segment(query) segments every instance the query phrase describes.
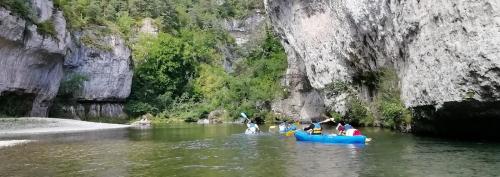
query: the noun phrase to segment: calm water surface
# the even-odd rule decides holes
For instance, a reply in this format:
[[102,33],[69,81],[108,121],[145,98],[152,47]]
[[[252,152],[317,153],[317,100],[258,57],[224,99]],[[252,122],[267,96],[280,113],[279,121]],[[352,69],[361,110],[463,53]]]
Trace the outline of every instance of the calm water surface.
[[273,134],[254,136],[246,136],[240,133],[246,128],[242,125],[207,125],[182,124],[180,125],[166,125],[147,130],[119,130],[72,134],[31,137],[27,138],[38,139],[35,143],[0,149],[0,176],[149,176],[200,176],[207,177],[236,176],[261,177],[316,176],[432,176],[440,177],[451,176],[500,176],[500,144],[488,143],[462,142],[418,137],[396,133],[380,129],[363,129],[362,132],[375,140],[364,146],[316,144],[296,142],[294,138],[288,138]]

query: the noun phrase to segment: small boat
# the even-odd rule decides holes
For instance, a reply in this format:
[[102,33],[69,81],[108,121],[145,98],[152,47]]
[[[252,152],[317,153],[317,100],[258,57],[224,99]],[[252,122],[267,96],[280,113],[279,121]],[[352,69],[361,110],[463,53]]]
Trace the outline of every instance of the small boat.
[[297,127],[296,126],[292,124],[287,126],[286,124],[280,124],[279,127],[279,132],[282,133],[286,133],[288,132],[297,130]]
[[316,142],[323,143],[344,144],[365,144],[366,138],[367,137],[362,135],[356,136],[347,136],[327,135],[312,135],[302,130],[297,130],[294,134],[297,140],[297,141],[301,141]]

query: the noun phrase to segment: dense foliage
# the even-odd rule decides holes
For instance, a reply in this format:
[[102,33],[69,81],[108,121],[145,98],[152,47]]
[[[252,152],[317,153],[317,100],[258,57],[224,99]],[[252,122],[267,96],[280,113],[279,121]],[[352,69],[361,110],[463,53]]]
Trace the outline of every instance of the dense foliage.
[[31,10],[29,1],[23,0],[3,0],[1,1],[0,2],[0,6],[3,7],[4,7],[10,10],[15,14],[20,16],[26,19],[30,19],[32,15],[32,11]]
[[[132,45],[135,68],[131,95],[126,106],[128,113],[134,117],[149,113],[153,114],[160,118],[194,121],[207,116],[209,112],[216,110],[224,110],[224,118],[230,120],[237,117],[240,112],[266,114],[266,110],[258,109],[257,103],[268,102],[282,95],[282,90],[279,81],[286,67],[286,59],[283,48],[270,30],[267,31],[265,39],[257,48],[251,49],[237,65],[234,72],[228,73],[223,69],[222,65],[224,54],[222,49],[226,46],[235,46],[233,38],[229,36],[222,23],[223,18],[243,18],[256,8],[262,8],[262,2],[257,0],[247,1],[228,0],[221,4],[216,1],[173,0],[165,4],[166,10],[159,12],[153,11],[142,11],[155,2],[139,3],[138,6],[147,6],[143,8],[131,7],[127,11],[135,22],[142,17],[154,18],[157,23],[162,25],[159,36],[143,35],[136,36]],[[98,20],[117,23],[111,18]],[[120,29],[121,34],[126,34],[124,29]],[[134,3],[128,0],[127,4]]]
[[200,76],[195,83],[195,91],[200,94],[209,101],[209,105],[213,108],[222,108],[229,111],[229,115],[233,117],[237,116],[241,112],[246,112],[254,116],[259,116],[255,113],[262,114],[266,113],[266,109],[255,105],[266,103],[283,96],[283,88],[279,85],[279,81],[282,77],[286,68],[286,58],[284,50],[276,38],[269,31],[266,38],[260,46],[261,47],[251,52],[247,59],[240,63],[235,73],[229,74],[225,74],[222,70],[205,66],[200,72]]
[[398,84],[398,79],[395,70],[384,68],[377,71],[367,73],[363,73],[358,77],[354,78],[356,84],[361,84],[377,90],[378,94],[374,96],[370,102],[360,99],[355,90],[350,84],[342,81],[337,81],[325,87],[327,92],[336,95],[343,94],[347,94],[347,111],[345,116],[340,116],[339,113],[333,112],[331,114],[352,124],[368,126],[380,126],[395,129],[405,129],[405,127],[411,123],[411,113],[403,104],[400,98],[400,92]]
[[[200,28],[204,29],[213,28],[219,28],[218,22],[223,18],[241,18],[247,16],[250,10],[263,7],[262,1],[258,0],[241,1],[239,0],[225,0],[220,6],[216,0],[206,0],[202,1],[194,0],[173,0],[169,1],[165,0],[54,0],[56,7],[62,9],[72,29],[77,30],[87,28],[94,26],[105,26],[115,33],[121,33],[125,37],[129,37],[134,27],[145,18],[153,18],[163,32],[175,34],[181,29],[185,29]],[[6,0],[15,2],[23,0]]]
[[376,103],[380,112],[383,126],[396,129],[406,126],[410,124],[412,119],[411,114],[409,110],[405,108],[400,98],[400,90],[397,83],[398,80],[396,72],[393,70],[387,69],[383,69],[380,73],[380,81],[378,85],[379,93]]
[[260,48],[253,50],[249,56],[238,65],[237,72],[229,74],[217,62],[220,58],[215,49],[207,46],[215,46],[207,38],[208,34],[200,36],[206,39],[195,42],[202,32],[185,34],[182,31],[179,37],[161,33],[153,42],[147,44],[149,48],[147,54],[140,54],[145,58],[136,61],[137,65],[134,78],[133,91],[126,109],[132,114],[136,116],[147,113],[152,113],[165,118],[176,118],[186,120],[196,120],[214,110],[219,109],[226,110],[228,119],[235,118],[241,112],[265,114],[265,111],[258,110],[256,106],[258,102],[268,102],[282,95],[282,89],[279,84],[279,80],[283,74],[286,67],[286,58],[283,49],[271,32],[267,32],[267,37]]

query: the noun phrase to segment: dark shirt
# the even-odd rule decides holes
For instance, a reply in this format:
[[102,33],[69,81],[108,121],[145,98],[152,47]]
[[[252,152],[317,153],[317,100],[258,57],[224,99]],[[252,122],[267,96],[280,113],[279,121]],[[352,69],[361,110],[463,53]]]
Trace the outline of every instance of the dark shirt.
[[308,127],[304,128],[304,132],[305,131],[311,130],[315,127],[314,124],[310,124]]

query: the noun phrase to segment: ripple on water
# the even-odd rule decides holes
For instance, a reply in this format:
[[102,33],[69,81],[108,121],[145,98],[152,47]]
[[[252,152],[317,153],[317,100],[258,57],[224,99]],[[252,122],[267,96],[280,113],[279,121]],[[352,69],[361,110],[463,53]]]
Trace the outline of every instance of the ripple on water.
[[268,134],[253,136],[241,134],[244,130],[243,126],[233,126],[195,126],[179,129],[171,128],[123,132],[110,136],[97,133],[81,134],[76,137],[58,136],[40,140],[32,143],[6,148],[0,150],[0,176],[123,176],[260,176],[286,177],[293,176],[357,176],[497,176],[500,172],[500,144],[453,142],[442,140],[422,138],[382,131],[364,131],[375,140],[366,146],[339,145],[296,142],[294,138]]

